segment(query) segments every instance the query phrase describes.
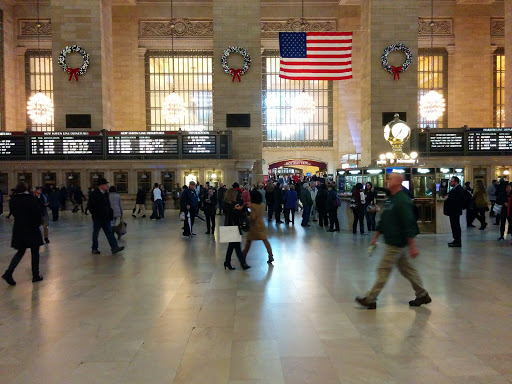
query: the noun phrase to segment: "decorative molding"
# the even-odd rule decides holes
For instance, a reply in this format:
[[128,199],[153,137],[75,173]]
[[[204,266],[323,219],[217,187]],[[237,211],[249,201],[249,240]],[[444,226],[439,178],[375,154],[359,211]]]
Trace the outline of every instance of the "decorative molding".
[[[175,20],[174,37],[191,37],[196,38],[213,37],[213,20],[195,20],[183,18],[178,18],[173,20]],[[158,37],[163,38],[168,38],[172,36],[172,31],[171,20],[165,21],[140,21],[139,38],[154,38]]]
[[419,28],[418,29],[418,35],[421,37],[428,37],[432,34],[434,36],[453,36],[453,18],[433,18],[434,25],[431,32],[430,23],[432,19],[428,18],[419,18],[418,21]]
[[303,24],[301,18],[291,18],[284,20],[262,20],[261,25],[261,30],[262,36],[266,38],[278,36],[278,32],[297,32],[306,31],[323,32],[336,31],[336,23],[335,19],[330,20],[326,19],[305,19]]
[[[33,19],[19,19],[19,29],[18,35],[22,38],[33,38],[38,36],[37,20]],[[45,19],[41,20],[40,19],[41,27],[39,34],[41,36],[47,37],[51,37],[52,33],[52,27],[50,19]]]
[[491,18],[490,23],[490,32],[492,37],[505,37],[505,19],[503,18]]

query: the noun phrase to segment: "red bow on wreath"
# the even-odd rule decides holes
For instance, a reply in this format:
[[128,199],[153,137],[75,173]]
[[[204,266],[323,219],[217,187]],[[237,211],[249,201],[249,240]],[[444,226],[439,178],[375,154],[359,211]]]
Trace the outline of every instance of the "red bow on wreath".
[[239,82],[241,82],[241,77],[240,77],[242,70],[243,69],[238,69],[230,68],[230,71],[233,76],[232,81],[233,83],[237,77]]
[[70,74],[69,80],[67,81],[71,81],[74,76],[77,82],[78,80],[78,73],[80,69],[81,68],[77,68],[73,69],[68,67],[66,72]]
[[393,80],[400,79],[400,73],[403,69],[403,67],[401,66],[399,67],[391,66],[392,72],[394,75]]

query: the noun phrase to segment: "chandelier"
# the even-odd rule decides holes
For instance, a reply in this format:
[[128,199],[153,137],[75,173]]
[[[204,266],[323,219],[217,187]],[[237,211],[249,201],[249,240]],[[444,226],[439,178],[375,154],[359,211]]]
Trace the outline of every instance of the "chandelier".
[[[51,122],[53,117],[54,109],[53,103],[51,99],[40,91],[30,97],[27,103],[27,112],[31,120],[35,124],[45,124]],[[36,1],[37,8],[37,26],[38,54],[37,61],[38,69],[38,73],[40,73],[41,66],[40,47],[40,35],[41,25],[39,17],[39,0]]]
[[309,121],[313,115],[315,111],[316,106],[313,98],[303,90],[298,96],[291,101],[292,119],[297,123],[305,123]]
[[[445,100],[442,94],[434,90],[431,90],[420,98],[420,113],[421,117],[428,121],[434,122],[438,120],[443,114],[445,110]],[[431,0],[431,20],[429,24],[430,28],[431,36],[431,45],[430,49],[431,57],[428,58],[428,66],[430,71],[430,63],[434,63],[433,46],[433,29],[435,25],[433,18],[433,0]],[[429,80],[429,87],[430,85],[430,78]]]
[[443,96],[438,91],[432,90],[427,93],[423,95],[420,101],[420,113],[423,118],[428,121],[437,121],[443,114],[445,110],[445,101]]
[[[162,111],[167,122],[174,124],[178,124],[185,114],[185,104],[182,98],[175,91],[174,77],[173,79],[172,92],[164,100],[162,106]],[[175,24],[175,20],[173,17],[173,1],[171,0],[171,67],[171,71],[174,75],[174,42]]]

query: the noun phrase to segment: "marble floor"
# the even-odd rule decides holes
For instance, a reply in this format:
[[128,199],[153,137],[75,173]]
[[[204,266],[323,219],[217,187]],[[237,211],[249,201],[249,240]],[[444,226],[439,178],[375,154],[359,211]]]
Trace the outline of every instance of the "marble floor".
[[[315,225],[309,228],[270,225],[270,235],[276,261],[268,267],[263,243],[256,242],[248,258],[251,269],[243,272],[234,258],[235,271],[223,270],[223,260],[227,246],[206,235],[204,223],[199,223],[195,230],[198,235],[192,240],[182,238],[177,213],[169,210],[165,221],[128,218],[128,233],[122,243],[127,249],[119,255],[111,256],[104,235],[100,234],[100,255],[90,254],[91,225],[88,217],[67,212],[51,229],[51,244],[41,248],[41,273],[46,280],[32,285],[28,253],[15,272],[17,286],[11,287],[0,280],[0,384],[54,383],[235,384],[377,383],[496,384],[512,383],[512,247],[509,241],[497,243],[496,227],[490,225],[486,231],[473,230],[463,235],[464,248],[447,248],[448,235],[419,235],[418,242],[421,254],[415,262],[434,302],[415,309],[407,305],[414,295],[407,281],[395,271],[380,297],[376,311],[360,308],[353,301],[356,295],[363,294],[373,281],[382,246],[370,258],[366,252],[370,238],[344,233],[327,233]],[[1,269],[6,267],[13,253],[9,247],[12,222],[2,218],[0,222]]]

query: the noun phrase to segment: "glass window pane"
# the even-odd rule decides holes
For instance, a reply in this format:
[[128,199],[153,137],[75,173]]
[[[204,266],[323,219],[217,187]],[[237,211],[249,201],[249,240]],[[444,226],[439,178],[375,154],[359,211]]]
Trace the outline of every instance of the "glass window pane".
[[[26,69],[25,77],[30,80],[27,82],[25,91],[27,95],[33,95],[39,92],[41,92],[53,100],[53,62],[50,50],[28,50],[25,55]],[[34,131],[54,131],[53,117],[50,122],[46,124],[33,124],[27,114],[27,129]]]

